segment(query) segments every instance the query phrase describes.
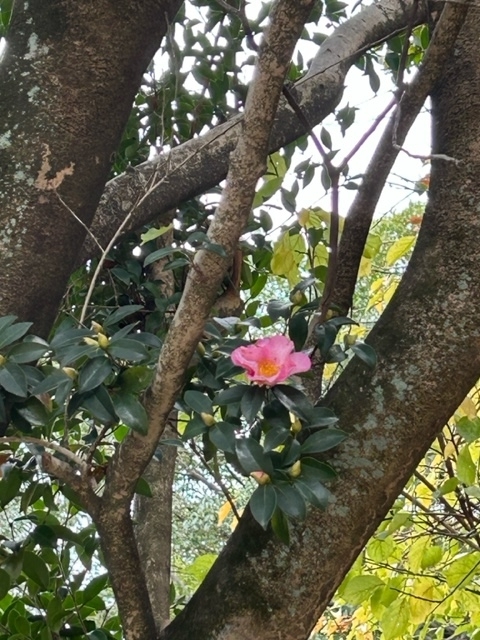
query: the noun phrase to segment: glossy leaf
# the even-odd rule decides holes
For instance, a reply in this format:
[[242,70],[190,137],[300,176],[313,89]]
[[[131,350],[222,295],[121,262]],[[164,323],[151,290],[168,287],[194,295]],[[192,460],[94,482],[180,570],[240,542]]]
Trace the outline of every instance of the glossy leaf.
[[350,348],[353,352],[357,356],[370,367],[373,368],[377,365],[377,356],[375,351],[370,345],[363,343],[358,342],[353,345]]
[[47,589],[49,584],[50,572],[44,560],[38,555],[30,551],[25,551],[23,558],[23,562],[22,569],[26,576],[32,580],[43,589]]
[[271,475],[273,472],[273,467],[270,459],[266,456],[263,448],[257,441],[252,438],[241,438],[236,440],[236,455],[241,466],[247,474],[256,471],[263,471]]
[[265,484],[257,487],[250,498],[249,505],[252,514],[256,521],[265,529],[267,528],[268,524],[272,517],[276,507],[277,501],[276,492],[271,484]]
[[340,444],[348,435],[343,431],[335,428],[328,428],[316,432],[310,436],[302,443],[301,448],[302,455],[324,452],[333,448]]
[[255,420],[264,401],[265,397],[265,388],[255,385],[251,385],[246,390],[242,397],[240,406],[242,414],[249,425]]
[[202,413],[211,414],[213,413],[212,403],[209,397],[202,393],[194,390],[189,390],[185,392],[183,400],[194,411],[198,413]]
[[208,435],[210,440],[219,450],[234,454],[235,453],[236,441],[236,431],[238,430],[238,426],[224,422],[215,423],[217,424],[208,430]]
[[112,372],[112,364],[106,356],[100,356],[88,361],[81,369],[78,379],[78,388],[79,392],[84,393],[92,390],[100,385]]
[[306,517],[306,505],[305,500],[301,493],[292,485],[287,482],[276,482],[274,487],[277,498],[277,502],[278,508],[282,510],[287,516],[302,520]]
[[112,340],[108,347],[108,353],[112,355],[113,357],[132,362],[139,362],[148,360],[149,354],[146,348],[142,344],[135,340],[126,338],[124,338],[114,341]]
[[307,422],[308,422],[313,410],[313,406],[304,393],[294,387],[286,385],[277,385],[271,389],[273,393],[277,398],[288,410]]
[[148,417],[145,409],[143,406],[135,396],[131,394],[115,394],[112,398],[115,411],[122,423],[129,427],[129,428],[142,434],[146,434],[148,431]]
[[25,335],[30,328],[34,324],[31,322],[21,322],[5,327],[0,333],[0,349],[5,349],[3,348],[15,342]]
[[0,366],[0,386],[8,392],[19,397],[26,397],[28,392],[27,381],[25,374],[18,364],[11,362],[7,362],[2,366]]

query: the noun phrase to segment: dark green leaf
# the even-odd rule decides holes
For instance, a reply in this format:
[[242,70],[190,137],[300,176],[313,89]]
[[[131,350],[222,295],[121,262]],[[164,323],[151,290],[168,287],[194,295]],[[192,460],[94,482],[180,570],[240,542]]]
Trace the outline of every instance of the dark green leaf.
[[277,385],[272,388],[273,393],[278,399],[288,410],[296,415],[303,420],[308,421],[313,410],[313,406],[304,393],[294,387],[286,385]]
[[277,497],[277,505],[287,516],[303,520],[306,515],[306,506],[304,497],[298,492],[296,488],[287,482],[276,482],[274,487]]
[[333,428],[327,428],[313,434],[306,439],[301,446],[301,451],[302,455],[327,451],[335,447],[343,441],[347,436],[346,432]]
[[188,422],[181,439],[186,440],[190,439],[207,432],[208,428],[200,416],[196,415]]
[[17,320],[17,316],[11,315],[6,316],[0,317],[0,335],[2,334],[3,330],[11,325]]
[[338,333],[338,329],[332,324],[325,324],[315,326],[314,333],[321,355],[325,357],[328,352],[334,344]]
[[300,313],[296,313],[289,319],[288,331],[290,339],[293,341],[296,351],[301,350],[304,345],[307,338],[308,332],[308,322],[304,314]]
[[135,340],[126,338],[123,338],[119,340],[112,340],[108,346],[108,353],[117,358],[133,362],[140,362],[149,359],[149,354],[146,348],[139,342]]
[[0,333],[0,350],[7,346],[15,342],[25,335],[33,323],[31,322],[20,322],[7,327],[3,329]]
[[210,251],[222,257],[227,257],[226,251],[225,251],[224,247],[219,244],[217,244],[209,242],[204,242],[201,248],[205,250]]
[[267,312],[269,316],[272,320],[274,322],[281,318],[287,319],[289,316],[293,305],[289,302],[275,300],[268,303],[267,308]]
[[86,636],[88,640],[109,640],[109,636],[107,636],[105,632],[100,629],[96,629],[91,631]]
[[295,479],[295,487],[300,492],[307,502],[309,502],[315,506],[324,509],[326,508],[331,494],[320,482],[309,478],[300,478]]
[[332,410],[324,407],[314,407],[309,417],[308,427],[312,428],[317,427],[323,427],[330,426],[338,421],[338,419],[335,415]]
[[50,576],[50,571],[42,558],[38,555],[30,551],[25,551],[23,561],[22,569],[27,577],[44,589],[48,588]]
[[17,467],[11,467],[0,481],[0,506],[3,508],[11,501],[18,496],[22,481],[22,475],[20,469]]
[[38,342],[34,341],[25,341],[22,343],[15,345],[8,350],[8,360],[18,363],[26,363],[38,360],[40,358],[49,350],[49,345],[38,339]]
[[190,408],[198,413],[202,413],[211,414],[213,413],[212,403],[209,397],[202,393],[198,391],[192,390],[185,391],[184,398],[183,398],[185,402]]
[[285,428],[281,426],[274,426],[269,430],[265,436],[264,443],[264,450],[267,452],[273,450],[286,441],[291,435],[290,430]]
[[345,360],[347,356],[345,352],[340,345],[334,344],[324,356],[325,362],[330,363],[339,363]]
[[0,368],[0,387],[2,387],[9,393],[22,397],[26,397],[28,392],[27,380],[25,375],[20,366],[12,362],[7,362],[2,366]]
[[246,390],[242,397],[240,406],[242,414],[249,425],[255,420],[265,398],[265,389],[256,385],[251,385]]
[[370,345],[363,343],[358,342],[350,347],[353,352],[357,356],[370,367],[373,368],[377,365],[377,356],[375,351]]
[[214,401],[214,405],[224,406],[230,404],[241,402],[244,395],[250,387],[247,385],[242,384],[238,384],[231,387],[222,391],[215,396]]
[[236,440],[236,452],[239,463],[246,473],[250,473],[256,471],[263,471],[270,475],[273,473],[273,467],[270,459],[265,455],[263,447],[258,442],[252,438],[241,438]]
[[150,498],[153,496],[150,486],[146,480],[142,477],[140,477],[137,482],[135,488],[135,493],[142,496]]
[[271,484],[265,484],[257,487],[250,499],[249,504],[251,512],[256,521],[265,529],[272,517],[276,507],[277,499],[275,491]]
[[4,569],[0,569],[0,602],[6,596],[10,588],[10,586],[11,580],[9,575]]
[[106,356],[99,356],[89,361],[81,368],[78,379],[78,392],[85,393],[92,390],[100,385],[112,372],[112,364]]
[[328,464],[320,461],[314,458],[306,457],[301,459],[302,477],[308,477],[319,481],[323,483],[334,480],[337,476],[336,471]]
[[282,467],[290,467],[295,462],[299,459],[301,452],[301,446],[298,440],[292,439],[289,448],[286,447],[282,453]]
[[133,394],[115,394],[112,398],[114,408],[122,423],[129,427],[129,428],[142,434],[146,434],[148,431],[148,417],[145,409]]
[[272,529],[275,534],[280,541],[287,545],[291,544],[290,543],[290,538],[289,525],[288,520],[285,515],[280,509],[276,508],[271,520]]
[[106,586],[108,582],[108,574],[104,573],[93,578],[85,588],[83,592],[83,604],[86,604],[101,592]]
[[106,328],[113,325],[118,323],[125,318],[143,309],[143,305],[127,305],[118,308],[115,312],[108,316],[103,322],[103,327]]
[[30,535],[33,542],[43,547],[47,547],[54,548],[57,540],[57,536],[54,530],[50,526],[43,524],[38,525]]
[[17,405],[16,408],[17,412],[28,422],[33,426],[44,426],[48,424],[50,417],[50,415],[45,406],[35,397],[30,397],[26,403],[22,405]]
[[80,403],[78,406],[80,406],[90,412],[96,419],[105,424],[116,423],[118,420],[110,395],[104,386],[100,385],[94,392],[90,392],[87,394],[75,394],[72,398],[69,408],[70,416],[70,406],[73,402],[75,397],[78,395]]
[[333,326],[337,328],[346,325],[357,325],[358,327],[358,323],[352,319],[348,317],[342,316],[335,316],[326,322],[325,324]]
[[228,452],[229,453],[235,453],[236,437],[236,432],[239,426],[224,422],[218,422],[217,424],[208,430],[208,435],[211,441],[219,450]]

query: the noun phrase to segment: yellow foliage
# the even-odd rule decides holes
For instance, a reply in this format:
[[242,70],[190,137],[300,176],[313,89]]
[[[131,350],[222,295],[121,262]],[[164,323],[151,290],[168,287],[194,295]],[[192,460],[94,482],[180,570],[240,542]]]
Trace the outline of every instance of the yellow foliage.
[[439,587],[438,581],[433,578],[419,577],[413,584],[411,593],[412,597],[409,598],[409,602],[411,621],[416,624],[420,624],[425,621],[428,616],[432,613],[441,601],[444,596],[443,592]]
[[286,230],[274,245],[273,254],[271,261],[271,270],[274,275],[283,276],[287,277],[290,286],[294,286],[299,282],[300,278],[299,266],[305,256],[306,248],[305,241],[302,235],[298,234],[291,235]]

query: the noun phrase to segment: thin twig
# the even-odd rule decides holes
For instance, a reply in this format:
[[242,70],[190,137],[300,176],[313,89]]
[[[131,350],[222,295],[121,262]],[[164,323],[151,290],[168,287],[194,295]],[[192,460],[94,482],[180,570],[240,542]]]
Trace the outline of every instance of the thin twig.
[[87,225],[80,219],[77,215],[67,204],[63,199],[57,190],[55,190],[55,194],[61,203],[66,209],[83,228],[92,239],[98,247],[102,253],[104,252],[103,248],[98,240]]
[[23,444],[28,443],[32,444],[56,451],[76,464],[81,467],[85,467],[86,463],[83,459],[80,458],[70,450],[53,442],[49,442],[39,438],[24,436],[20,437],[14,436],[2,436],[0,439],[0,443],[18,443]]

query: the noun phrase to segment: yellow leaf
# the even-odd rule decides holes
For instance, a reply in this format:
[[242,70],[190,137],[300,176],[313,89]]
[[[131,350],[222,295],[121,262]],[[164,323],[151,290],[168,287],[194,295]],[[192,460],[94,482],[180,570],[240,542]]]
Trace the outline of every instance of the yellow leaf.
[[315,247],[315,253],[314,251],[315,259],[315,266],[326,266],[328,263],[329,256],[327,248],[324,244],[320,243]]
[[372,269],[372,260],[364,257],[365,256],[362,256],[359,268],[358,275],[359,278],[363,277],[367,277],[370,276]]
[[218,512],[218,526],[220,526],[225,520],[231,511],[231,506],[230,504],[227,500],[220,508]]
[[477,408],[473,400],[467,395],[460,405],[459,409],[460,408],[468,418],[472,419],[477,416]]
[[391,266],[401,258],[407,254],[412,247],[416,239],[416,235],[408,235],[400,238],[394,242],[387,252],[386,258],[386,262],[387,266]]
[[274,245],[271,263],[272,274],[280,276],[286,276],[291,287],[299,282],[300,278],[299,265],[305,257],[306,246],[303,236],[296,234],[290,235],[287,230]]
[[415,582],[412,589],[412,596],[409,600],[409,604],[411,620],[414,624],[419,624],[425,621],[442,599],[443,595],[438,586],[438,582],[432,578],[419,577]]

